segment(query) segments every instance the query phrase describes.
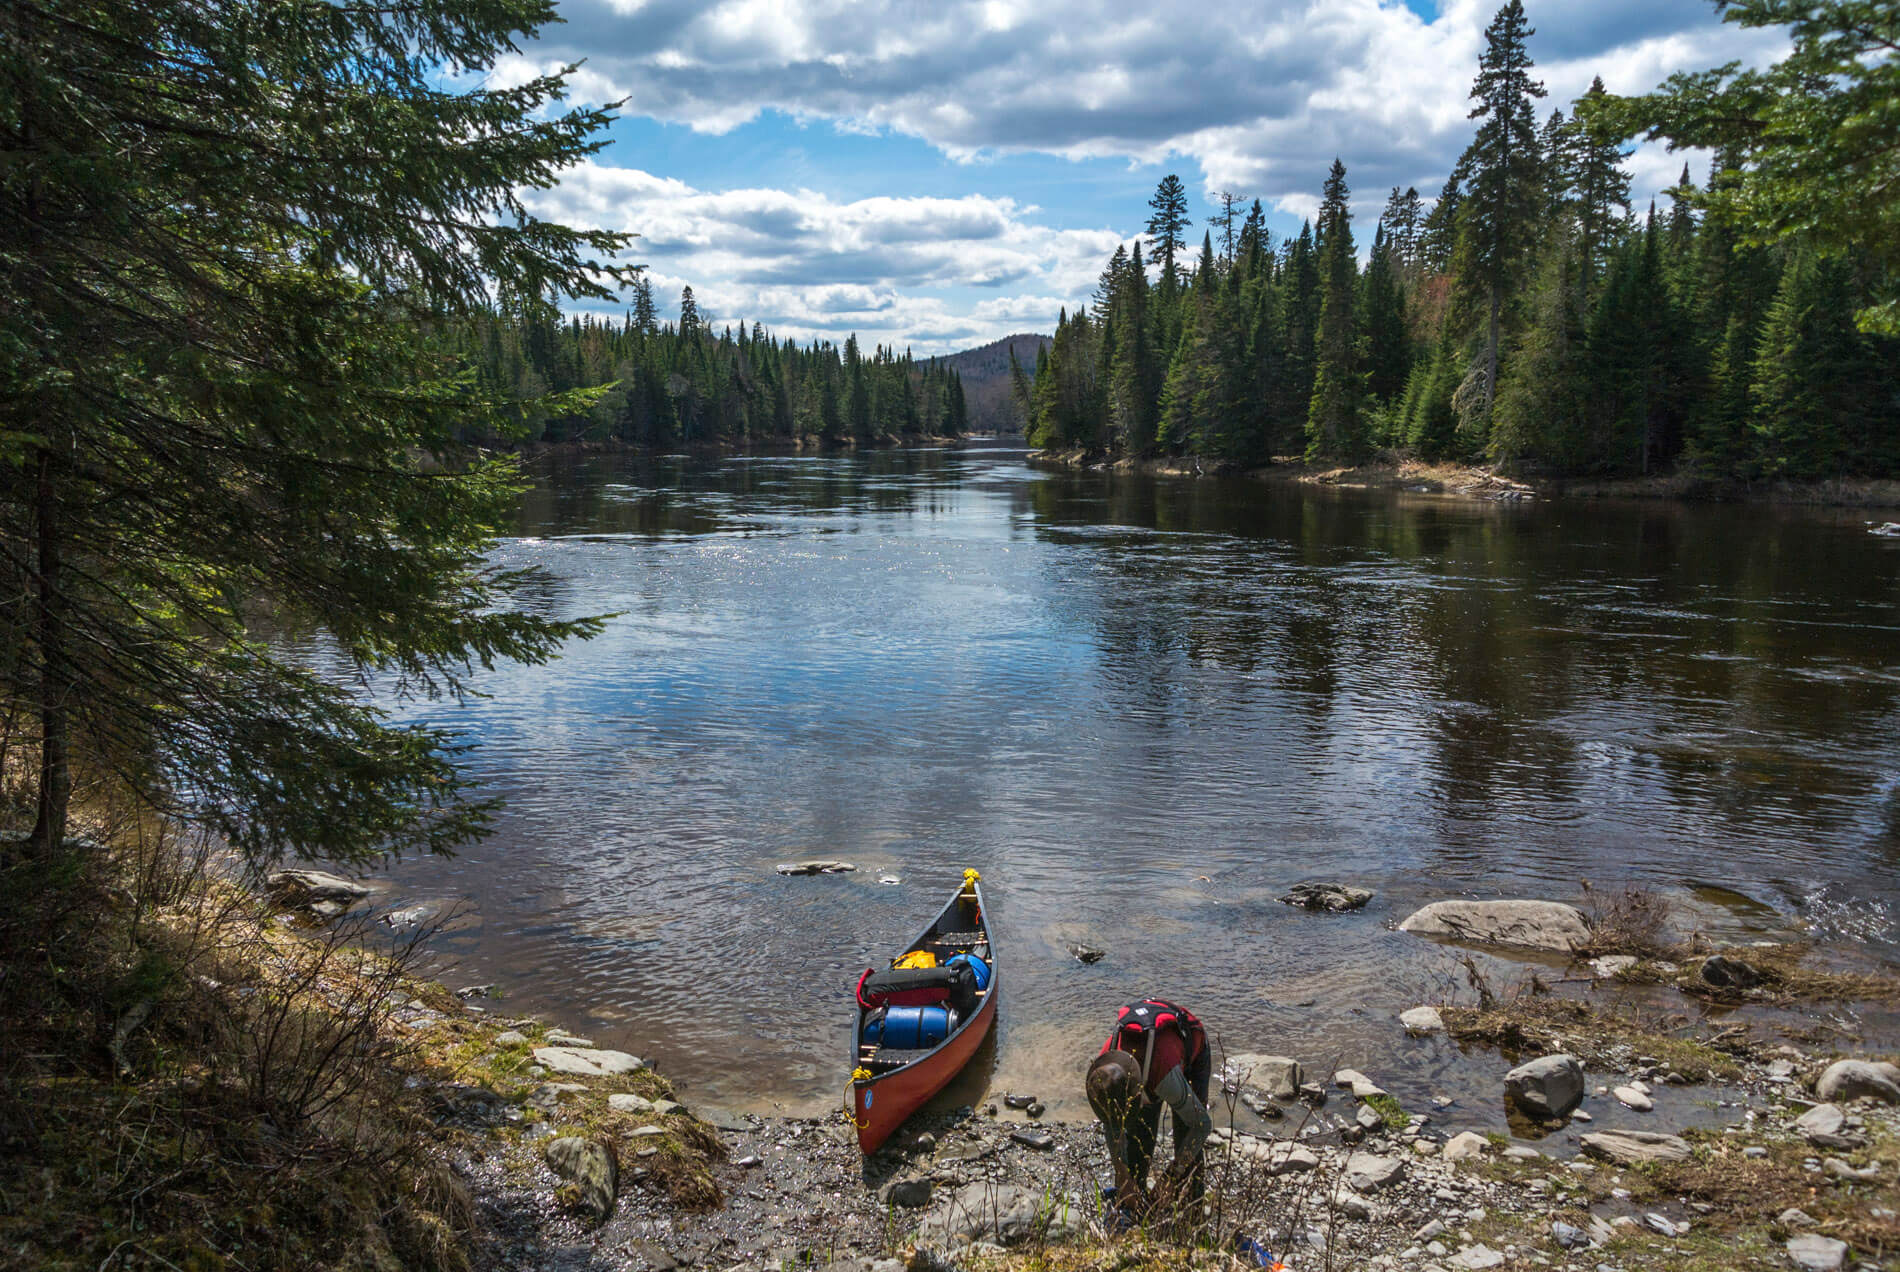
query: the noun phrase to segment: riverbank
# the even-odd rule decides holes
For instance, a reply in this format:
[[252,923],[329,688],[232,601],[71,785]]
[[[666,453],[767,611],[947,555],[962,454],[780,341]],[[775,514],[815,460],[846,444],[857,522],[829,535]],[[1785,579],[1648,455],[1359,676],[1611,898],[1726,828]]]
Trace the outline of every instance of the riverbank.
[[1088,452],[1031,451],[1028,463],[1066,470],[1135,473],[1159,476],[1222,476],[1276,485],[1388,491],[1506,501],[1549,497],[1749,503],[1798,506],[1900,508],[1900,480],[1848,478],[1827,482],[1764,481],[1749,483],[1718,480],[1689,471],[1635,478],[1553,478],[1508,476],[1489,467],[1388,456],[1359,465],[1310,464],[1292,457],[1263,468],[1221,471],[1197,461],[1172,458],[1108,460]]
[[753,439],[741,442],[693,443],[661,448],[615,439],[574,439],[558,442],[517,440],[503,443],[497,448],[529,458],[600,455],[643,455],[653,457],[683,455],[706,459],[734,456],[776,456],[810,454],[847,454],[857,451],[915,447],[926,448],[959,446],[971,441],[993,440],[995,435],[971,434],[967,435],[921,435],[906,437],[887,437],[868,443],[850,437],[831,440],[809,436]]
[[[31,1011],[10,983],[0,1228],[5,1265],[42,1268],[641,1269],[1024,1272],[1255,1266],[1228,1253],[1242,1237],[1283,1254],[1295,1270],[1676,1269],[1889,1267],[1900,1247],[1900,1070],[1853,1051],[1852,1024],[1870,1007],[1900,1003],[1900,979],[1828,966],[1802,946],[1713,947],[1666,937],[1655,907],[1618,901],[1590,919],[1591,941],[1554,972],[1547,957],[1512,987],[1473,982],[1388,1024],[1460,1049],[1514,1102],[1513,1137],[1452,1132],[1466,1115],[1450,1097],[1407,1109],[1378,1085],[1397,1076],[1279,1057],[1220,1055],[1206,1221],[1197,1241],[1164,1227],[1111,1238],[1098,1195],[1108,1164],[1092,1124],[1033,1120],[1001,1098],[920,1116],[868,1160],[841,1114],[801,1118],[734,1114],[693,1100],[690,1073],[659,1075],[646,1060],[513,1011],[488,985],[445,985],[413,974],[426,930],[360,914],[358,884],[304,871],[273,876],[267,897],[123,856],[113,877],[89,884]],[[1452,921],[1481,945],[1493,941],[1460,902]],[[1657,1011],[1658,991],[1722,1013]],[[1567,906],[1538,907],[1561,925],[1579,921]],[[1540,1099],[1564,1106],[1547,1119],[1525,1114]],[[1521,940],[1528,911],[1507,912]]]

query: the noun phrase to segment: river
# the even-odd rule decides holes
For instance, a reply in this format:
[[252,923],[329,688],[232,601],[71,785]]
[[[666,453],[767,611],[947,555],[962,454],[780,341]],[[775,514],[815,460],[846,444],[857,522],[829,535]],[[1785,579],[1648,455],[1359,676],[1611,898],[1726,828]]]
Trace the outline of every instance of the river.
[[[465,912],[436,943],[456,983],[495,982],[494,1011],[537,1011],[658,1062],[693,1100],[809,1111],[837,1100],[846,1075],[849,986],[934,913],[967,865],[983,872],[1007,982],[998,1040],[949,1098],[1029,1089],[1073,1112],[1082,1068],[1120,1003],[1155,993],[1203,1014],[1225,1046],[1358,1066],[1404,1097],[1495,1093],[1495,1075],[1442,1040],[1405,1039],[1394,1014],[1463,981],[1452,951],[1388,928],[1425,901],[1460,895],[1569,899],[1634,882],[1671,891],[1701,920],[1741,935],[1799,924],[1895,958],[1900,840],[1900,542],[1870,535],[1861,515],[1742,507],[1474,499],[1034,470],[1018,448],[982,447],[708,461],[611,456],[547,461],[500,559],[545,571],[523,602],[551,615],[615,612],[604,633],[548,667],[507,667],[483,678],[486,698],[412,714],[468,731],[471,770],[508,804],[493,837],[452,861],[399,864],[392,895],[460,902]],[[1364,913],[1314,916],[1277,903],[1287,884],[1342,879],[1377,891]],[[773,865],[817,856],[857,863],[847,876],[781,878]],[[1072,941],[1108,951],[1093,967],[1069,956]]]

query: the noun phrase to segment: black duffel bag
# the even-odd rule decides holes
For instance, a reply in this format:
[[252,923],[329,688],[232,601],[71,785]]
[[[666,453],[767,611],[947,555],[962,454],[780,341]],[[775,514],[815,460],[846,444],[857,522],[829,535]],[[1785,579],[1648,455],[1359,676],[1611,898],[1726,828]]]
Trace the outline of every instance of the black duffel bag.
[[975,1006],[977,990],[975,972],[966,964],[959,963],[931,968],[868,970],[860,979],[857,989],[857,1001],[866,1011],[888,1006],[916,1006],[944,1004],[954,1008],[960,1017],[967,1017]]

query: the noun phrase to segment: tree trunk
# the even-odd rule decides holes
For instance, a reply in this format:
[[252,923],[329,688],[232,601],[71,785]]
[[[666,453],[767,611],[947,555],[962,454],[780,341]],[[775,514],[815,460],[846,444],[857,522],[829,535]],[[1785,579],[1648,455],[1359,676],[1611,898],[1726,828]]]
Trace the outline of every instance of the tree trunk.
[[35,635],[39,656],[39,703],[41,751],[35,824],[29,842],[29,853],[43,860],[50,858],[64,841],[72,784],[68,750],[69,718],[68,711],[69,689],[60,618],[60,577],[61,557],[53,455],[44,448],[39,452],[36,488],[36,536],[38,540]]
[[1498,369],[1500,334],[1501,290],[1495,283],[1489,291],[1489,315],[1486,352],[1485,411],[1487,421],[1495,401]]

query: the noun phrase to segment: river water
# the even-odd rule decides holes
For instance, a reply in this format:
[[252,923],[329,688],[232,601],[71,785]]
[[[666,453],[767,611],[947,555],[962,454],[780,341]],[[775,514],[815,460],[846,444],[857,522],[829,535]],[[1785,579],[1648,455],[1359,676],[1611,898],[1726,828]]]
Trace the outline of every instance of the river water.
[[[450,862],[407,862],[392,871],[395,896],[461,901],[466,913],[436,944],[458,983],[495,982],[505,996],[490,1010],[538,1012],[659,1062],[693,1100],[809,1111],[837,1100],[845,1078],[852,980],[910,938],[970,866],[982,871],[1007,982],[998,1038],[948,1098],[1027,1089],[1073,1111],[1080,1074],[1121,1002],[1162,994],[1197,1010],[1231,1051],[1264,1050],[1365,1069],[1404,1098],[1495,1094],[1495,1062],[1400,1034],[1394,1014],[1463,980],[1452,951],[1388,928],[1418,904],[1455,895],[1577,900],[1630,881],[1671,891],[1695,919],[1740,934],[1805,925],[1893,960],[1900,846],[1900,542],[1869,535],[1862,515],[1594,502],[1511,502],[1033,470],[1019,449],[973,448],[699,461],[609,456],[550,463],[499,556],[546,572],[524,602],[552,615],[616,612],[604,634],[548,667],[505,668],[483,679],[489,697],[426,715],[470,733],[472,771],[508,802],[494,837]],[[1339,879],[1377,890],[1366,912],[1322,917],[1277,903],[1287,884]],[[780,878],[773,865],[818,856],[855,862],[853,875]],[[1108,951],[1093,967],[1069,957],[1072,941]]]

